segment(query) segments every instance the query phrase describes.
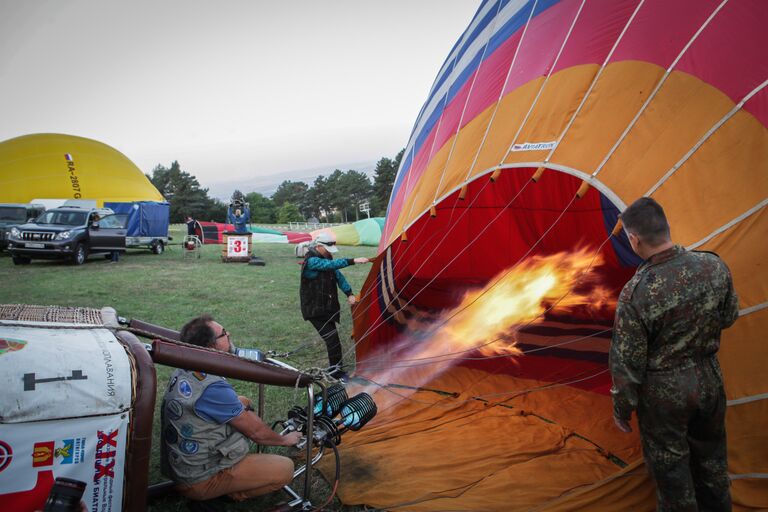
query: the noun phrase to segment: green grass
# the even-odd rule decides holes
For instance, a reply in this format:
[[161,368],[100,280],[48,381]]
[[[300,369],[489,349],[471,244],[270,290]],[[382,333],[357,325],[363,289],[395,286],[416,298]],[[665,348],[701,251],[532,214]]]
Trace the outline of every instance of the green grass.
[[[301,348],[299,352],[284,361],[303,369],[328,366],[324,344],[311,325],[303,320],[299,308],[299,259],[295,258],[292,244],[256,244],[254,253],[267,261],[264,267],[221,262],[221,245],[207,245],[202,248],[200,259],[187,257],[179,245],[171,245],[163,255],[155,255],[147,250],[129,250],[116,265],[96,255],[79,267],[63,262],[36,260],[30,265],[15,266],[5,252],[0,257],[0,303],[6,303],[115,308],[120,316],[137,319],[177,330],[189,319],[202,313],[209,313],[228,330],[237,346],[285,352]],[[290,406],[305,403],[305,394],[294,390],[268,386],[266,390],[266,408],[264,420],[268,423],[284,418]],[[165,479],[160,475],[157,446],[160,400],[172,368],[157,365],[158,385],[150,478],[151,484]],[[273,496],[255,499],[238,506],[231,506],[231,510],[259,510],[287,497],[282,492]],[[351,266],[343,271],[356,293],[360,290],[370,265]],[[185,500],[175,497],[155,501],[148,509],[155,511],[186,510]],[[350,347],[349,336],[351,325],[349,307],[342,307],[340,334],[345,350]],[[375,256],[375,247],[340,247],[339,257]],[[329,485],[316,479],[312,495],[314,505],[321,505],[330,492]],[[259,387],[251,382],[231,381],[239,393],[256,399]],[[184,233],[174,226],[171,234],[178,243],[183,237]],[[328,510],[353,510],[335,502]],[[303,478],[295,486],[301,493]]]

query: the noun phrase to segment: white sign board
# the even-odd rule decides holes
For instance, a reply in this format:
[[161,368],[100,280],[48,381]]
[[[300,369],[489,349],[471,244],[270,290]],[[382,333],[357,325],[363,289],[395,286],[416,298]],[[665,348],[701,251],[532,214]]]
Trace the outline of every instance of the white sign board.
[[126,438],[128,427],[128,413],[114,415],[28,423],[3,424],[0,430],[0,510],[22,512],[41,510],[56,477],[64,477],[84,482],[86,486],[81,502],[92,512],[118,512],[122,510]]
[[250,252],[249,243],[249,237],[245,236],[228,235],[227,246],[227,257],[243,257],[248,256]]
[[56,329],[35,327],[0,325],[0,390],[0,423],[11,423],[68,418],[123,412],[131,406],[132,380],[128,355],[109,329]]
[[132,378],[128,356],[111,331],[103,328],[77,329],[61,325],[57,328],[0,324],[0,414],[0,510],[18,512],[41,510],[55,479],[59,476],[81,481],[87,485],[82,500],[90,512],[119,512],[122,508],[126,440],[132,396]]

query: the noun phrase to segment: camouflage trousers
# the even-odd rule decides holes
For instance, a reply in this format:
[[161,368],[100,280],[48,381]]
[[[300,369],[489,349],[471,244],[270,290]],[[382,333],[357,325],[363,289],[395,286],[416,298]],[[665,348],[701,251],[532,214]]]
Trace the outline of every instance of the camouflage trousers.
[[731,503],[727,465],[725,420],[726,400],[719,366],[716,357],[697,362],[693,367],[646,373],[646,380],[641,389],[637,413],[646,464],[657,485],[658,511],[731,511]]

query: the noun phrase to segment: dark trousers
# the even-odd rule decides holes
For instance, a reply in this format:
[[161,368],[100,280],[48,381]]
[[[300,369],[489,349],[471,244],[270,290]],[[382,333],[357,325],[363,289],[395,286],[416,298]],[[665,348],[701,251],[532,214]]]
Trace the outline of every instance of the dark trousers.
[[120,252],[118,251],[112,251],[111,254],[111,261],[114,262],[118,262],[119,260]]
[[341,372],[343,368],[342,357],[342,349],[340,340],[335,321],[333,317],[318,317],[308,319],[320,335],[325,343],[327,348],[329,362],[329,366],[333,368],[338,368],[338,370],[331,373],[336,373]]
[[657,485],[658,511],[731,511],[731,504],[727,466],[725,420],[726,400],[717,359],[711,357],[688,369],[646,373],[646,381],[642,387],[638,412],[638,417],[646,464]]

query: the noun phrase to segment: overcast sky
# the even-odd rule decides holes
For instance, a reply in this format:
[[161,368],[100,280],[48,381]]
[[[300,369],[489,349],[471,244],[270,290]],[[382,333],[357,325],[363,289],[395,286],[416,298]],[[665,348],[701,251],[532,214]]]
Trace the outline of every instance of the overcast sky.
[[93,138],[117,148],[147,173],[157,164],[177,160],[206,187],[219,182],[302,169],[375,161],[382,156],[394,156],[406,143],[414,121],[446,56],[473,16],[479,0],[291,1],[225,0],[0,0],[0,141],[29,133],[56,132]]

